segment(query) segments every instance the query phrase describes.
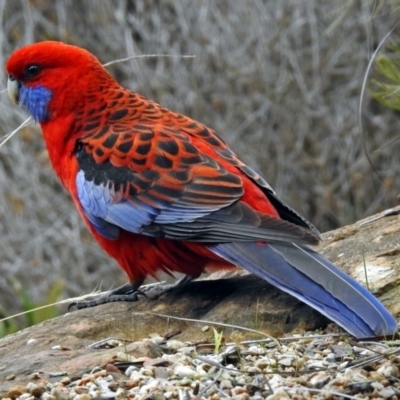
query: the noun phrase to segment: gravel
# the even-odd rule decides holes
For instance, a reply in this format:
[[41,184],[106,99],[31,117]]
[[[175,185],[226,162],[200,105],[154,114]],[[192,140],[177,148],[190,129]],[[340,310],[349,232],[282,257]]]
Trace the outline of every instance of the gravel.
[[280,339],[276,341],[268,340],[226,344],[216,350],[213,345],[186,343],[173,339],[166,341],[157,336],[150,339],[163,350],[160,358],[136,358],[124,352],[124,342],[115,338],[100,342],[102,346],[114,347],[122,346],[115,363],[97,367],[77,379],[68,376],[59,371],[49,375],[49,381],[43,384],[43,374],[38,384],[39,374],[33,372],[31,381],[24,387],[19,386],[12,389],[4,399],[32,400],[36,399],[55,400],[126,399],[156,400],[173,399],[185,400],[217,399],[252,400],[265,399],[269,400],[290,399],[398,399],[400,394],[399,368],[400,360],[400,347],[398,342],[354,342],[345,336],[335,335],[311,335]]

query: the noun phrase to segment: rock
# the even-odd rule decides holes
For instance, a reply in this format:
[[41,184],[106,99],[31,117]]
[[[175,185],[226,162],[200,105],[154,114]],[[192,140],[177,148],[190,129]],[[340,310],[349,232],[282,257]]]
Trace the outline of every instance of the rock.
[[398,377],[399,372],[397,367],[394,365],[390,363],[385,363],[376,371],[381,374],[385,377],[387,378],[390,377]]
[[222,379],[219,386],[221,390],[232,389],[233,387],[231,380],[227,379],[224,379],[223,381]]
[[34,396],[39,398],[43,393],[45,390],[43,386],[30,382],[26,386],[30,394]]
[[384,389],[384,385],[382,383],[378,382],[372,382],[370,383],[372,387],[378,391],[380,391]]
[[395,390],[391,387],[386,387],[378,392],[379,396],[386,399],[389,399],[395,396],[396,396],[396,394]]
[[312,377],[309,381],[310,386],[314,388],[320,389],[326,385],[330,380],[331,378],[325,371],[321,371]]
[[192,368],[188,366],[180,365],[178,365],[175,369],[174,371],[175,375],[179,376],[180,377],[193,377],[196,373],[196,371]]
[[285,358],[279,360],[278,363],[279,365],[288,367],[291,366],[294,361],[294,358],[289,357],[285,357]]
[[285,400],[290,398],[288,394],[283,390],[281,389],[277,389],[275,392],[267,397],[266,400]]
[[12,386],[5,395],[5,397],[13,399],[18,397],[22,395],[22,394],[26,392],[26,387],[22,385],[17,385],[19,386]]

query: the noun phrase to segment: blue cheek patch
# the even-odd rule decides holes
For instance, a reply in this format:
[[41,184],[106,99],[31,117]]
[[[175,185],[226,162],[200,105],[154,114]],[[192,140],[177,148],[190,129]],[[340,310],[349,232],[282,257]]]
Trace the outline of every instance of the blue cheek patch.
[[40,85],[33,87],[26,87],[22,84],[19,91],[19,100],[20,104],[24,106],[34,119],[36,121],[40,122],[44,122],[48,117],[48,104],[51,99],[52,95],[52,91]]

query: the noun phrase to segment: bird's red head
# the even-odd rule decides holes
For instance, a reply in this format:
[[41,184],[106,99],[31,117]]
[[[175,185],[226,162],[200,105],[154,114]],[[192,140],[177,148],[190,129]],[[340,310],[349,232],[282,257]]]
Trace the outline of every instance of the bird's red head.
[[96,85],[95,79],[100,82],[109,81],[114,81],[95,56],[82,48],[53,41],[45,41],[23,47],[15,51],[10,57],[6,64],[6,69],[9,77],[8,84],[8,91],[11,99],[25,107],[34,119],[42,123],[75,112],[83,103],[83,97],[91,92],[91,88]]

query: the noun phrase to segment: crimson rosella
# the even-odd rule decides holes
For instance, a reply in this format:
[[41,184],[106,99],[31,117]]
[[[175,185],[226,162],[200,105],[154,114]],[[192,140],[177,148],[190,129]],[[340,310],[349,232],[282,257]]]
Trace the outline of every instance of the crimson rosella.
[[395,334],[397,327],[396,320],[372,294],[321,255],[306,246],[318,243],[321,234],[309,223],[281,200],[263,178],[243,163],[229,147],[208,127],[188,117],[169,110],[146,98],[119,85],[93,54],[81,48],[57,42],[45,41],[20,48],[11,55],[6,65],[9,95],[13,101],[22,105],[41,126],[52,166],[64,186],[70,193],[79,212],[93,235],[103,249],[116,260],[128,276],[129,283],[95,300],[76,303],[79,308],[120,300],[135,301],[146,275],[157,276],[157,271],[181,272],[191,279],[197,277],[206,270],[217,270],[242,267],[313,307],[357,337]]

